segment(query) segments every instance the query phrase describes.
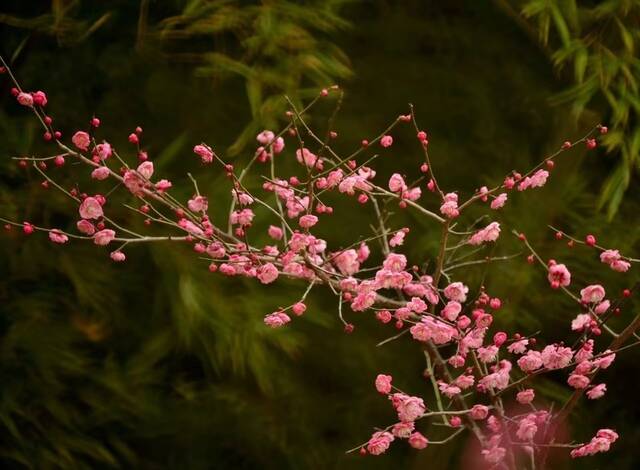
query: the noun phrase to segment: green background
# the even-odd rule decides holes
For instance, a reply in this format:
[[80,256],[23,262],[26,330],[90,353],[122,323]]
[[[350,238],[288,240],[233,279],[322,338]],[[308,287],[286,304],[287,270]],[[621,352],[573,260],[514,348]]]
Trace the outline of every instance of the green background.
[[[251,281],[212,275],[188,248],[164,245],[130,248],[126,264],[112,264],[105,251],[79,242],[57,247],[40,235],[27,239],[15,230],[0,237],[0,460],[3,468],[296,468],[475,468],[465,440],[417,452],[398,442],[382,457],[345,456],[343,451],[367,439],[373,427],[393,422],[391,406],[374,391],[373,380],[378,372],[391,373],[403,389],[428,396],[429,383],[421,377],[424,364],[416,344],[401,340],[376,349],[375,344],[394,333],[360,314],[345,313],[356,329],[352,335],[343,334],[334,299],[318,288],[310,295],[308,312],[283,330],[268,330],[262,323],[263,315],[296,300],[304,286],[285,280],[267,288]],[[315,41],[299,56],[288,41],[271,50],[285,32],[269,25],[253,38],[258,51],[246,52],[246,26],[209,35],[190,33],[176,40],[161,36],[162,22],[198,2],[44,2],[2,1],[0,31],[1,51],[26,89],[45,89],[56,124],[68,137],[95,113],[103,122],[99,132],[133,161],[126,137],[138,124],[144,128],[143,143],[159,172],[173,181],[176,195],[186,199],[192,192],[186,173],[199,174],[200,189],[210,197],[214,221],[225,214],[230,188],[216,167],[201,168],[189,149],[203,140],[240,165],[251,156],[255,131],[279,121],[282,92],[302,100],[322,84],[339,83],[346,92],[336,123],[339,151],[346,152],[364,138],[371,138],[413,102],[421,125],[429,132],[431,157],[441,186],[469,193],[481,185],[499,181],[512,169],[526,169],[565,140],[578,138],[612,112],[606,104],[594,102],[577,119],[568,104],[556,104],[550,99],[570,85],[570,79],[553,68],[543,49],[496,2],[378,1],[333,4],[340,16],[326,19],[331,27],[315,29],[324,2],[220,2],[238,7],[228,18],[257,7],[295,6],[287,20],[308,32]],[[559,159],[548,186],[527,195],[514,194],[499,219],[503,225],[525,231],[541,252],[569,264],[575,279],[585,284],[601,279],[612,297],[639,278],[635,266],[626,277],[607,270],[588,249],[570,249],[554,239],[546,224],[554,224],[579,237],[594,232],[603,244],[638,257],[640,195],[634,179],[612,221],[596,207],[601,184],[617,165],[617,155],[576,148]],[[41,189],[37,173],[19,170],[10,156],[49,153],[31,116],[13,102],[5,75],[0,86],[0,214],[9,218],[71,228],[74,208],[62,195]],[[571,419],[572,437],[586,441],[600,427],[613,427],[623,435],[607,455],[574,462],[559,457],[553,468],[637,468],[639,463],[637,352],[630,351],[602,376],[610,390],[602,400],[582,404]],[[562,295],[550,291],[543,274],[519,259],[495,266],[483,283],[506,303],[496,319],[498,327],[529,334],[542,329],[541,340],[572,339],[568,324],[578,312]],[[407,212],[393,216],[395,226],[412,226],[406,250],[413,261],[434,257],[439,231],[435,225]],[[400,129],[390,153],[377,161],[381,181],[397,168],[416,176],[420,156],[412,130]],[[334,247],[351,243],[350,233],[368,234],[368,212],[337,199],[333,224],[324,234]],[[561,375],[539,383],[540,400],[563,399],[569,392]],[[202,54],[216,52],[248,66],[238,73],[239,64],[202,61]],[[513,253],[519,249],[505,229],[497,253]],[[619,329],[639,305],[633,299],[612,324]],[[474,267],[463,276],[476,289],[486,273]],[[323,129],[332,103],[321,105],[313,123]],[[50,170],[69,186],[79,179],[65,170]],[[255,233],[263,233],[269,219],[258,215]],[[424,434],[437,437],[441,429],[424,427]],[[137,216],[123,219],[144,231]],[[60,6],[70,7],[60,19]],[[108,12],[105,22],[91,26]]]

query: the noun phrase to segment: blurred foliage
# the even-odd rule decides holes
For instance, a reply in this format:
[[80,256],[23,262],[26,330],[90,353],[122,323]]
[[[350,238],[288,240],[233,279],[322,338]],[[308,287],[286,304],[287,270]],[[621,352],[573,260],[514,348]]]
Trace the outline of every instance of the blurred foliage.
[[[253,119],[228,151],[236,155],[263,127],[274,128],[282,121],[287,104],[283,95],[289,95],[298,105],[303,98],[315,95],[318,87],[328,86],[349,76],[351,72],[346,55],[331,41],[331,35],[350,25],[339,14],[342,7],[351,0],[319,0],[302,3],[290,0],[276,0],[252,2],[233,0],[187,0],[181,14],[164,19],[158,26],[160,37],[165,41],[182,45],[179,52],[172,53],[171,57],[181,56],[200,63],[195,72],[202,76],[220,78],[230,74],[241,76],[245,81],[246,92]],[[201,44],[200,51],[194,49],[194,45]]]
[[554,97],[555,102],[571,103],[573,112],[579,116],[588,105],[605,112],[605,122],[610,124],[612,130],[602,139],[606,150],[621,156],[620,160],[603,185],[598,206],[606,206],[609,217],[613,217],[619,207],[625,192],[631,184],[632,176],[640,167],[640,90],[638,80],[640,72],[640,0],[608,0],[593,2],[542,0],[525,0],[522,4],[522,13],[536,24],[541,43],[548,48],[554,65],[559,69],[570,70],[574,84]]
[[[298,283],[282,282],[267,288],[250,281],[211,275],[187,247],[160,245],[129,250],[127,263],[114,266],[103,249],[75,243],[60,248],[39,235],[26,239],[16,230],[0,235],[0,463],[3,468],[183,468],[187,469],[234,468],[475,468],[466,440],[418,453],[398,444],[386,456],[366,459],[342,453],[365,439],[373,426],[392,422],[391,406],[372,389],[377,372],[392,373],[403,389],[430,397],[415,344],[397,341],[376,349],[375,343],[396,333],[352,312],[344,313],[357,326],[354,335],[343,335],[334,299],[318,287],[310,295],[308,312],[285,331],[266,330],[261,316],[289,302],[303,291]],[[136,160],[125,139],[135,125],[144,127],[143,145],[161,173],[170,175],[180,199],[192,195],[186,172],[198,174],[200,189],[210,197],[214,222],[224,218],[229,194],[226,178],[214,170],[203,171],[189,149],[204,139],[225,155],[257,113],[247,101],[247,77],[206,58],[204,51],[217,53],[266,75],[258,78],[265,101],[283,91],[303,99],[308,87],[325,80],[316,70],[289,59],[313,52],[279,43],[278,30],[307,32],[323,52],[327,43],[347,54],[353,72],[336,125],[338,151],[348,151],[383,128],[412,101],[430,138],[430,152],[442,185],[467,193],[501,179],[506,171],[526,168],[568,138],[577,137],[599,120],[585,111],[577,121],[570,119],[571,107],[548,104],[565,87],[549,69],[547,59],[500,9],[480,2],[382,1],[345,5],[340,15],[358,25],[348,29],[342,20],[329,29],[314,24],[309,12],[322,17],[323,2],[102,2],[14,2],[2,3],[1,47],[26,87],[47,90],[54,121],[68,136],[96,113],[103,121],[98,138],[108,138],[126,159]],[[506,229],[497,254],[515,253],[522,248],[507,235],[507,226],[523,230],[542,253],[569,264],[577,282],[603,278],[608,292],[615,293],[639,277],[634,268],[627,278],[603,269],[594,253],[553,240],[547,222],[580,236],[592,230],[603,244],[631,254],[640,252],[640,234],[633,224],[640,209],[639,192],[628,191],[610,225],[596,210],[598,198],[595,190],[613,163],[577,148],[558,160],[549,184],[532,194],[512,194],[507,210],[494,214]],[[0,84],[0,215],[71,228],[73,205],[60,194],[43,192],[36,173],[19,170],[9,157],[50,152],[28,112],[14,104],[4,79]],[[558,338],[576,312],[561,294],[549,294],[544,274],[518,259],[495,265],[490,276],[483,265],[460,272],[475,290],[482,284],[506,300],[495,326],[528,333],[543,330],[542,342]],[[611,399],[585,404],[571,421],[579,440],[606,423],[623,434],[610,453],[600,458],[571,462],[560,458],[552,468],[638,468],[636,419],[640,418],[635,352],[628,352],[604,375]],[[5,18],[35,18],[51,14],[53,5],[65,6],[65,20],[86,27],[108,13],[110,18],[83,41],[61,41],[50,27],[10,23]],[[414,214],[390,207],[393,227],[413,226],[406,248],[412,260],[435,254],[437,228]],[[418,151],[413,130],[399,127],[390,156],[377,160],[381,180],[402,166],[410,180],[418,177]],[[334,247],[346,243],[345,232],[366,232],[368,214],[356,202],[335,200],[334,224],[323,233]],[[549,400],[567,392],[560,375],[537,386],[538,395]],[[89,176],[52,169],[63,184],[89,188]],[[283,172],[301,171],[292,158],[282,155]],[[206,17],[228,21],[219,31],[207,29]],[[268,221],[257,216],[254,235],[258,241]],[[335,102],[321,105],[318,117],[329,117]],[[142,223],[132,214],[122,218],[142,230]],[[441,428],[420,428],[436,440]],[[263,30],[260,22],[274,16],[279,20]],[[240,151],[238,165],[252,157],[250,151]],[[107,194],[113,188],[103,181],[99,189]],[[425,203],[437,208],[436,198],[424,197]],[[279,73],[286,77],[282,83],[270,80]],[[331,69],[319,68],[334,81]],[[190,51],[197,60],[183,60]]]

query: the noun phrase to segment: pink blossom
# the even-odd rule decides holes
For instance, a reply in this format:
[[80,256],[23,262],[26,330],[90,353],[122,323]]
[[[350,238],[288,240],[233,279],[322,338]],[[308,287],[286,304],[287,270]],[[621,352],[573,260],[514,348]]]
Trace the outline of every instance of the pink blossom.
[[482,449],[481,453],[486,461],[491,464],[497,464],[501,462],[505,458],[506,454],[506,449],[498,446],[494,446],[487,449]]
[[542,187],[546,182],[549,175],[548,171],[540,169],[534,173],[531,177],[526,177],[520,182],[518,186],[518,190],[521,191],[531,188]]
[[502,360],[498,365],[497,370],[480,379],[479,384],[487,389],[496,389],[500,390],[504,389],[508,386],[510,377],[510,373],[512,366],[510,362],[506,360]]
[[492,222],[486,227],[478,231],[471,236],[468,242],[471,245],[479,245],[483,243],[489,242],[493,242],[497,240],[500,234],[500,224],[497,222]]
[[602,262],[609,265],[612,270],[619,272],[627,272],[631,265],[628,261],[623,260],[618,250],[605,250],[600,254],[600,258]]
[[598,303],[603,300],[606,294],[605,290],[602,286],[598,284],[594,284],[586,287],[580,291],[581,301],[585,303]]
[[571,322],[571,329],[574,331],[581,331],[590,326],[592,320],[590,314],[580,314]]
[[629,269],[631,265],[628,261],[622,260],[618,260],[613,262],[610,266],[612,270],[619,272],[627,272]]
[[376,378],[375,383],[376,389],[379,393],[384,394],[390,394],[392,387],[391,383],[392,381],[392,376],[390,375],[379,374]]
[[571,275],[567,267],[563,264],[555,264],[549,267],[548,274],[548,279],[552,287],[556,288],[561,286],[565,287],[569,285],[571,281]]
[[404,243],[404,239],[406,235],[406,231],[402,230],[398,230],[400,231],[395,232],[389,241],[389,245],[394,248],[400,246]]
[[388,135],[386,135],[382,137],[380,141],[381,146],[386,148],[392,145],[393,141],[393,140],[392,136]]
[[548,345],[541,351],[541,357],[545,367],[548,369],[558,369],[566,367],[571,361],[573,354],[571,348],[557,345]]
[[409,441],[408,441],[411,447],[415,448],[420,450],[426,448],[428,445],[428,439],[419,432],[413,432],[409,437]]
[[358,260],[358,255],[355,249],[350,249],[342,252],[333,258],[333,262],[342,274],[347,276],[352,275],[359,271],[360,267]]
[[97,155],[100,160],[105,160],[112,156],[113,151],[111,146],[108,142],[103,142],[103,143],[96,145],[95,149],[94,150],[94,154]]
[[296,302],[292,307],[292,311],[296,316],[300,316],[306,311],[307,307],[303,302]]
[[402,193],[402,199],[412,201],[416,201],[421,197],[422,191],[420,187],[414,187]]
[[529,350],[527,354],[522,356],[517,362],[518,365],[523,372],[532,372],[542,367],[543,363],[542,357],[540,352],[532,350]]
[[164,192],[171,188],[173,184],[169,181],[165,179],[162,179],[156,183],[155,187],[158,192]]
[[466,375],[464,374],[459,376],[455,379],[454,384],[462,390],[464,390],[474,385],[475,379],[473,375]]
[[525,389],[525,390],[518,392],[518,393],[516,397],[517,401],[521,404],[527,404],[531,403],[534,399],[535,397],[535,393],[533,389]]
[[179,220],[178,225],[182,228],[188,232],[193,235],[200,236],[202,236],[204,233],[202,229],[192,222],[184,218]]
[[48,100],[46,94],[42,91],[37,91],[33,93],[32,92],[33,102],[34,104],[40,106],[45,107],[48,102]]
[[428,307],[426,303],[421,299],[418,297],[412,297],[410,302],[407,303],[406,307],[411,311],[418,313],[422,313],[426,311]]
[[72,142],[79,150],[85,151],[89,148],[90,142],[90,137],[88,133],[83,131],[77,131],[72,137]]
[[467,286],[460,282],[455,282],[448,285],[444,290],[444,294],[447,299],[456,301],[462,303],[466,302],[466,296],[469,290]]
[[372,455],[380,455],[386,452],[394,438],[394,437],[391,433],[383,431],[379,431],[374,433],[370,439],[367,444],[367,451]]
[[609,249],[604,251],[600,254],[600,261],[606,264],[610,264],[622,258],[618,250],[613,250]]
[[32,106],[34,101],[32,95],[28,93],[22,92],[20,92],[17,96],[16,98],[19,104],[23,105],[24,106]]
[[208,200],[205,196],[196,195],[188,201],[187,205],[189,209],[193,212],[206,212],[208,209]]
[[253,211],[250,209],[243,209],[239,211],[235,211],[231,213],[230,220],[231,224],[236,225],[246,226],[251,225],[254,215]]
[[481,347],[477,349],[478,357],[481,362],[487,363],[495,361],[498,353],[498,347],[494,345],[492,345],[485,347]]
[[459,215],[458,204],[458,198],[457,194],[453,193],[449,193],[444,196],[443,204],[440,207],[440,212],[445,216],[449,218],[454,218]]
[[607,349],[603,354],[605,354],[593,360],[594,366],[602,369],[606,369],[612,364],[616,357],[616,353],[614,353]]
[[193,152],[200,157],[203,163],[207,164],[213,162],[214,153],[211,148],[207,145],[203,143],[195,146],[194,145]]
[[278,227],[273,225],[270,225],[268,229],[268,234],[272,239],[277,240],[281,240],[283,236],[283,232],[281,228]]
[[109,177],[110,173],[109,169],[105,166],[101,166],[96,168],[92,171],[91,176],[94,179],[99,180],[103,180]]
[[397,173],[395,173],[390,177],[388,186],[391,192],[399,193],[403,192],[408,188],[402,176]]
[[510,345],[507,347],[508,352],[515,354],[523,354],[526,350],[528,343],[529,345],[529,340],[525,338],[514,342]]
[[245,192],[237,190],[238,189],[232,189],[231,192],[234,199],[237,203],[243,206],[245,206],[250,205],[254,203],[254,200],[252,196]]
[[392,433],[395,437],[400,438],[409,438],[411,434],[415,427],[415,422],[401,422],[395,424],[392,429]]
[[403,422],[410,422],[414,421],[424,413],[426,408],[422,399],[414,396],[406,396],[401,399],[396,407],[399,420]]
[[455,321],[462,310],[462,307],[460,303],[456,301],[449,301],[440,313],[444,318],[450,321]]
[[489,409],[488,407],[484,405],[476,404],[471,409],[469,413],[469,415],[472,419],[477,420],[484,420],[488,415]]
[[277,268],[271,263],[267,263],[258,268],[258,272],[257,277],[262,284],[269,284],[275,281],[278,277],[279,273]]
[[318,157],[306,148],[299,149],[299,147],[296,151],[296,158],[298,162],[305,165],[310,168],[312,168],[317,165],[318,161]]
[[453,398],[455,396],[460,394],[462,390],[461,389],[461,388],[456,385],[450,384],[445,383],[447,382],[439,382],[438,387],[441,393],[449,398]]
[[407,264],[407,260],[405,256],[401,254],[391,253],[388,254],[383,263],[383,268],[388,270],[392,272],[400,272],[405,269]]
[[98,219],[104,215],[103,210],[101,205],[96,198],[92,197],[86,197],[82,202],[79,207],[79,212],[80,216],[84,219]]
[[299,222],[300,226],[304,228],[310,228],[317,224],[318,220],[318,217],[313,215],[308,214],[301,217],[300,216]]
[[594,309],[594,311],[597,315],[601,315],[603,314],[609,309],[610,305],[610,301],[608,300],[604,300],[598,304]]
[[273,151],[276,155],[277,154],[281,153],[284,149],[285,147],[285,143],[283,138],[278,136],[272,146]]
[[141,177],[137,172],[131,170],[127,170],[123,176],[123,180],[124,184],[131,193],[138,196],[144,194],[145,181]]
[[586,376],[574,373],[570,375],[567,381],[568,385],[576,389],[583,389],[587,387],[591,380]]
[[266,145],[270,144],[273,140],[275,136],[275,135],[272,131],[268,130],[264,130],[256,136],[256,140],[262,145]]
[[108,229],[104,229],[95,233],[93,237],[95,244],[103,246],[108,244],[114,239],[116,234],[114,230]]
[[152,162],[150,161],[146,161],[144,162],[143,162],[138,166],[136,170],[141,176],[147,180],[150,180],[154,172],[154,166]]
[[94,234],[95,232],[95,228],[93,224],[87,220],[83,219],[79,221],[78,221],[76,225],[79,231],[84,234],[90,236]]
[[502,208],[505,204],[507,200],[507,193],[501,193],[491,202],[490,207],[495,210]]
[[119,251],[114,251],[110,253],[110,257],[113,261],[117,262],[121,262],[125,261],[126,257],[126,256],[123,252]]
[[532,441],[536,434],[538,429],[535,418],[533,418],[529,415],[521,420],[520,420],[516,434],[517,438],[522,441]]
[[290,322],[290,317],[285,313],[281,311],[277,311],[265,316],[264,321],[265,325],[271,328],[276,328],[281,327],[285,325]]
[[68,238],[63,232],[57,229],[54,229],[49,232],[49,239],[53,242],[59,244],[63,244],[67,243],[69,239]]

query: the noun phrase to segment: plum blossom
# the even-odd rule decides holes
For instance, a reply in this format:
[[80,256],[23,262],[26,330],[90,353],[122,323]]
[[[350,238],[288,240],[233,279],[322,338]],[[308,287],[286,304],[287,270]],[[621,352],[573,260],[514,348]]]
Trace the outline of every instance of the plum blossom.
[[507,193],[501,193],[492,201],[490,205],[491,209],[496,210],[502,208],[505,204],[508,198]]
[[566,367],[571,362],[573,355],[571,348],[558,345],[548,345],[541,351],[541,358],[544,364],[547,369],[558,369]]
[[393,142],[393,140],[392,136],[388,135],[386,135],[382,137],[380,141],[381,146],[386,148],[391,146]]
[[586,287],[580,291],[581,301],[585,303],[598,303],[602,301],[606,295],[605,290],[602,286],[598,284],[594,284]]
[[266,263],[258,269],[257,277],[262,284],[269,284],[275,281],[278,277],[279,273],[277,269],[274,264],[270,263]]
[[461,282],[455,282],[448,285],[444,290],[444,294],[447,299],[463,303],[466,301],[466,297],[469,290],[470,289]]
[[444,196],[442,205],[440,207],[440,212],[445,216],[449,218],[454,218],[459,215],[458,204],[458,195],[455,193],[449,193]]
[[93,179],[100,180],[104,180],[108,178],[110,174],[110,172],[108,168],[104,166],[99,166],[92,171],[91,176]]
[[360,267],[360,263],[358,261],[358,254],[355,249],[350,249],[342,252],[337,255],[333,258],[333,262],[342,274],[349,276],[354,274],[359,271]]
[[516,397],[517,401],[521,404],[527,404],[531,403],[534,399],[535,397],[535,393],[533,389],[526,389],[517,393]]
[[493,242],[497,240],[500,234],[500,224],[497,222],[492,222],[486,227],[478,231],[471,236],[468,242],[471,245],[479,245],[483,243],[489,242]]
[[392,381],[392,376],[390,375],[379,374],[376,378],[375,383],[376,389],[379,393],[384,394],[390,394],[392,387],[391,383]]
[[408,441],[411,447],[415,449],[419,449],[420,450],[426,448],[428,445],[428,439],[423,435],[419,432],[413,432],[409,437]]
[[72,143],[80,150],[84,151],[88,150],[91,141],[88,133],[83,131],[77,131],[72,137]]
[[392,433],[395,437],[400,438],[409,438],[412,432],[415,428],[415,422],[399,422],[394,425],[392,429]]
[[208,164],[213,161],[214,153],[212,148],[203,143],[195,146],[194,145],[193,152],[201,158],[202,163]]
[[542,367],[543,363],[542,357],[540,352],[532,350],[530,350],[517,361],[518,365],[523,372],[532,372]]
[[265,317],[264,320],[265,325],[271,328],[278,328],[283,326],[290,322],[290,317],[285,313],[281,311],[277,311],[270,314]]
[[104,229],[95,233],[93,237],[95,245],[106,246],[115,238],[116,232],[110,229]]
[[587,397],[592,400],[598,399],[605,395],[607,389],[606,384],[602,383],[594,386],[586,392]]
[[395,395],[400,395],[395,406],[400,421],[405,422],[413,422],[425,412],[426,408],[422,398],[400,394]]
[[370,439],[367,444],[367,451],[372,455],[381,455],[387,451],[391,443],[394,439],[394,437],[391,433],[383,431],[379,431],[374,433]]
[[79,231],[84,234],[90,236],[94,234],[95,232],[95,228],[93,224],[87,220],[85,219],[81,219],[83,220],[78,221],[76,225]]
[[82,202],[79,207],[79,212],[80,216],[84,219],[98,219],[103,216],[103,210],[101,205],[97,199],[93,197],[86,197]]
[[563,264],[554,264],[549,267],[548,274],[548,279],[550,283],[553,288],[564,287],[568,286],[571,281],[571,275],[567,267]]
[[188,201],[187,205],[189,209],[194,212],[206,212],[208,209],[208,201],[206,197],[198,195],[196,195]]
[[631,266],[629,262],[623,259],[618,250],[605,250],[600,254],[600,258],[602,262],[610,266],[611,269],[618,272],[626,272]]
[[57,229],[52,229],[54,230],[49,231],[49,239],[53,242],[59,244],[63,244],[67,243],[69,239],[68,236],[61,231]]

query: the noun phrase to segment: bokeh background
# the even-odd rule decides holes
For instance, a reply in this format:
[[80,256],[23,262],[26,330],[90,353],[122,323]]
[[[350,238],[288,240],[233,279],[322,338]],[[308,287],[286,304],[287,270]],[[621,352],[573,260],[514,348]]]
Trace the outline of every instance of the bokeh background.
[[[506,226],[525,231],[539,250],[568,264],[584,284],[600,278],[614,297],[639,278],[636,267],[625,277],[604,269],[593,252],[556,242],[546,224],[553,224],[579,237],[591,232],[605,245],[637,257],[640,251],[638,168],[640,96],[639,92],[640,2],[633,0],[576,1],[518,0],[473,1],[115,0],[3,0],[0,4],[0,50],[26,88],[46,90],[56,125],[68,136],[95,114],[103,121],[99,134],[121,149],[127,149],[126,137],[137,124],[144,128],[143,144],[159,170],[173,180],[177,196],[186,197],[192,192],[186,173],[195,172],[216,213],[224,214],[230,189],[217,171],[199,167],[189,148],[204,140],[238,165],[250,158],[256,132],[283,122],[284,94],[301,103],[328,84],[339,83],[346,93],[336,122],[338,150],[345,151],[376,134],[413,102],[421,125],[429,132],[431,155],[442,186],[467,191],[501,179],[511,169],[525,169],[566,140],[578,138],[600,121],[612,129],[597,152],[576,148],[558,160],[550,184],[525,199],[515,194],[499,220]],[[141,468],[145,469],[308,468],[470,468],[466,440],[416,453],[400,443],[379,459],[343,453],[366,439],[374,426],[392,422],[391,408],[372,388],[376,373],[389,372],[404,389],[429,397],[421,353],[412,343],[397,341],[376,349],[375,344],[394,333],[367,318],[346,312],[356,329],[353,335],[343,334],[333,299],[318,289],[310,294],[308,314],[284,330],[265,329],[261,317],[301,295],[302,286],[285,281],[266,288],[249,281],[212,275],[187,248],[157,245],[130,249],[127,263],[114,265],[103,250],[78,243],[55,247],[43,236],[24,237],[16,230],[0,235],[0,465],[4,468]],[[32,116],[13,102],[5,75],[0,83],[0,214],[13,219],[71,228],[73,210],[64,196],[41,189],[38,174],[18,169],[11,156],[50,153]],[[543,274],[518,259],[495,266],[488,277],[481,266],[463,273],[474,289],[481,283],[506,300],[496,325],[525,333],[541,331],[541,341],[571,336],[567,323],[579,312],[558,293],[550,293]],[[598,427],[615,427],[623,436],[606,456],[574,462],[558,457],[553,468],[639,468],[638,351],[629,351],[604,375],[610,392],[601,400],[582,404],[569,423],[577,440],[588,439]],[[434,255],[438,228],[412,214],[396,214],[394,224],[413,226],[407,250],[414,260],[427,260]],[[336,203],[335,225],[325,235],[334,246],[352,242],[345,232],[368,234],[367,212]],[[390,158],[378,162],[381,176],[399,167],[413,176],[419,156],[413,132],[399,130]],[[538,385],[541,400],[561,399],[569,394],[559,375]],[[311,122],[322,130],[335,102],[322,105]],[[640,305],[633,299],[612,325],[620,327]],[[496,254],[517,252],[506,231]],[[57,172],[66,186],[78,182],[71,172]],[[267,217],[257,217],[256,233],[267,227]],[[436,437],[441,430],[424,428],[425,435]],[[133,216],[126,221],[142,228],[142,221]]]

